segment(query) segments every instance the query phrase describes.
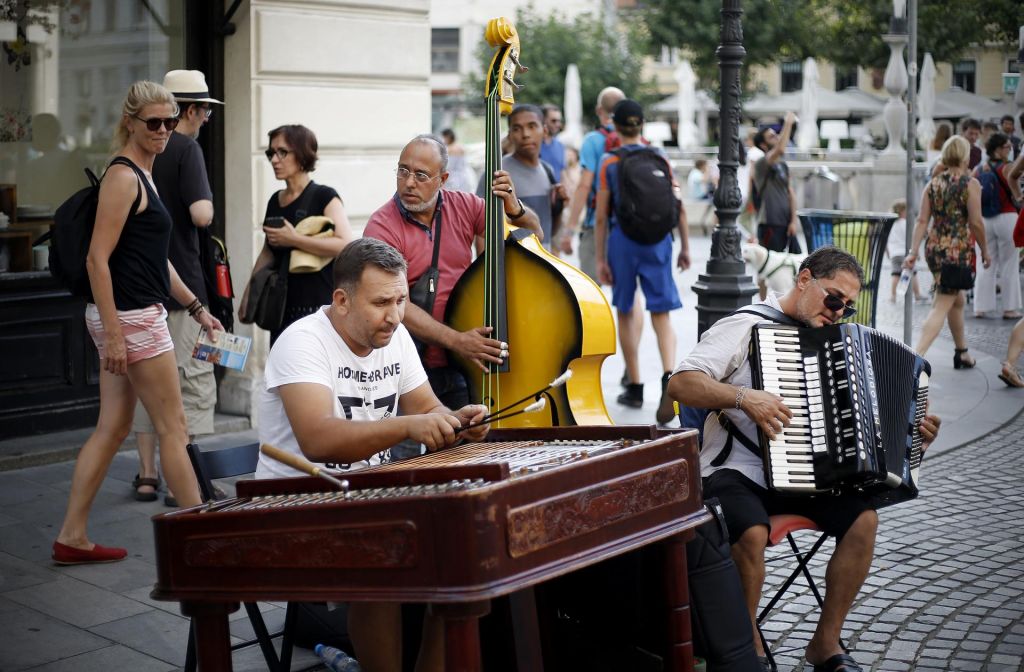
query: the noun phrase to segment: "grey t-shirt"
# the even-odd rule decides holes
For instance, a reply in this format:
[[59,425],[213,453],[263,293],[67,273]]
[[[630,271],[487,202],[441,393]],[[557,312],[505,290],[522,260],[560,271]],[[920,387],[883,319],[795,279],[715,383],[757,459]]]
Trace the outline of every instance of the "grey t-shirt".
[[789,198],[789,174],[788,165],[783,161],[779,161],[774,164],[769,164],[767,158],[760,158],[754,166],[754,184],[760,196],[761,204],[758,216],[758,223],[776,226],[788,226],[792,217]]
[[[513,183],[517,197],[521,199],[523,203],[537,214],[544,234],[543,245],[550,250],[552,221],[551,214],[551,191],[552,185],[544,166],[540,163],[532,167],[525,164],[513,155],[505,155],[502,159],[502,168],[509,173]],[[490,184],[487,175],[482,175],[477,188],[477,195],[485,198],[485,187]]]

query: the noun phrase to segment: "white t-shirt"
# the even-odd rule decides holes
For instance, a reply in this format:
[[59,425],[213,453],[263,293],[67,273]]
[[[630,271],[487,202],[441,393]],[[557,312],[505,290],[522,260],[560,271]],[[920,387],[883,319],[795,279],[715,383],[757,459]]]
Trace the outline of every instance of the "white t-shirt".
[[[683,359],[674,372],[689,371],[702,371],[714,380],[738,386],[751,387],[751,372],[748,355],[752,329],[755,324],[769,321],[755,314],[739,313],[721,319],[705,332],[692,352]],[[766,487],[762,458],[749,451],[738,441],[734,440],[731,452],[723,465],[714,468],[711,464],[725,446],[728,434],[714,414],[709,414],[705,422],[700,456],[701,476],[706,477],[721,468],[735,469],[757,484]],[[742,411],[731,407],[723,410],[736,428],[754,442],[759,442],[757,425]],[[781,311],[777,296],[770,290],[764,303]]]
[[[907,220],[902,217],[895,220],[890,230],[887,242],[887,253],[890,259],[905,256],[905,250],[907,231]],[[920,253],[917,258],[920,258]]]
[[[325,386],[333,391],[335,417],[360,421],[379,420],[397,415],[399,397],[425,383],[427,378],[414,344],[404,325],[399,325],[388,346],[373,350],[365,357],[355,356],[334,328],[322,309],[292,324],[276,341],[266,362],[264,387],[259,394],[259,441],[304,457],[289,423],[278,388],[283,385],[297,383],[313,383]],[[302,476],[300,472],[261,454],[255,478],[268,478]],[[356,469],[379,463],[382,455],[378,454],[352,465],[318,465],[344,469]]]

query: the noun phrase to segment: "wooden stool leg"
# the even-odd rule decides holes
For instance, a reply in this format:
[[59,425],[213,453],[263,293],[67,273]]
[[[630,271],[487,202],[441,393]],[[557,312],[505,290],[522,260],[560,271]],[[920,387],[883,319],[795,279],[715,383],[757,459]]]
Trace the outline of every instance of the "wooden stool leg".
[[232,668],[228,615],[239,608],[239,603],[198,603],[182,602],[181,609],[183,614],[193,618],[199,672],[231,672]]
[[490,612],[490,602],[486,600],[478,602],[443,604],[431,604],[429,608],[431,612],[444,620],[445,628],[445,669],[469,672],[479,672],[482,668],[478,619]]
[[686,542],[694,537],[692,529],[668,538],[663,544],[666,556],[664,580],[665,584],[669,621],[669,664],[666,669],[676,672],[691,672],[694,668],[694,659],[689,602],[688,577],[686,554]]

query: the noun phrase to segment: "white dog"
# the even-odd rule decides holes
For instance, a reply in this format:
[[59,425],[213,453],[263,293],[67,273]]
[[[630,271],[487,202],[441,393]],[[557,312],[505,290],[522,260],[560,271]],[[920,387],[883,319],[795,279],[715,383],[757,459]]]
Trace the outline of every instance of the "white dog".
[[754,270],[759,284],[781,295],[794,287],[799,267],[806,255],[793,253],[772,251],[758,244],[748,244],[743,247],[742,254],[743,258]]

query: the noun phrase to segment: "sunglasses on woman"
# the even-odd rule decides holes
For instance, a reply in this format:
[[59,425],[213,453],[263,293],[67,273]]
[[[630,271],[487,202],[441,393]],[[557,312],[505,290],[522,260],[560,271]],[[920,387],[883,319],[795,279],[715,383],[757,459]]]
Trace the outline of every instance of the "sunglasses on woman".
[[279,159],[283,161],[292,151],[287,149],[281,148],[268,148],[264,153],[268,160],[272,161],[275,156]]
[[137,115],[131,115],[135,118],[145,123],[147,129],[151,132],[157,132],[160,128],[161,124],[165,127],[168,132],[173,131],[177,126],[179,122],[179,119],[174,117],[164,118],[155,117],[147,119],[145,119]]
[[812,278],[824,293],[824,305],[829,310],[838,313],[841,317],[846,318],[853,317],[857,311],[852,301],[848,303],[841,297],[831,293],[821,286],[817,278]]

